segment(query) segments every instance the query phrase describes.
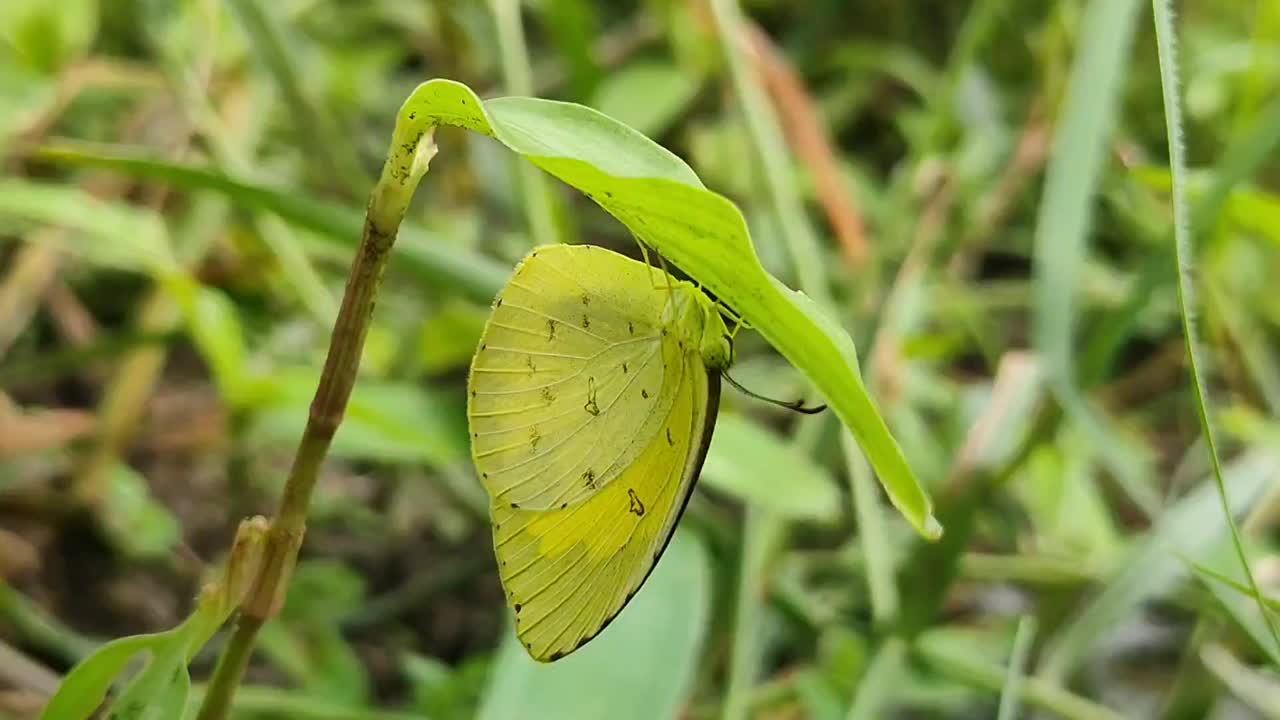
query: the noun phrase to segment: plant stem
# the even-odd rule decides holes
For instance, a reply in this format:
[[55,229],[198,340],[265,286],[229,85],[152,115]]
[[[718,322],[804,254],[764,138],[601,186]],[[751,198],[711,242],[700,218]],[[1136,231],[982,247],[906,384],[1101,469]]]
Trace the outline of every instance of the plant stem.
[[328,353],[303,434],[276,513],[267,533],[260,563],[241,604],[235,627],[215,670],[197,720],[220,720],[227,717],[235,690],[245,671],[257,635],[262,626],[279,611],[305,533],[307,509],[318,475],[353,388],[378,291],[406,207],[434,152],[433,127],[426,127],[401,112],[382,174],[370,197],[366,219],[331,338]]

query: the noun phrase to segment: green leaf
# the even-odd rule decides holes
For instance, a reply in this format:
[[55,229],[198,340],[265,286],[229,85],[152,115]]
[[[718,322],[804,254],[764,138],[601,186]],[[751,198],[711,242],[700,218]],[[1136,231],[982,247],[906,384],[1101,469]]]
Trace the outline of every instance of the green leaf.
[[[834,482],[829,473],[793,444],[764,426],[740,414],[721,411],[701,476],[709,487],[791,518],[833,522],[841,516],[842,503]],[[779,476],[779,469],[786,469],[785,479]]]
[[160,639],[152,648],[152,658],[142,670],[135,676],[112,704],[107,720],[165,720],[181,717],[191,685],[186,665],[190,639],[186,630],[194,625],[188,623],[159,635]]
[[676,156],[631,129],[591,109],[577,105],[522,97],[501,98],[483,103],[463,84],[435,79],[419,86],[402,106],[382,182],[394,185],[396,171],[420,163],[417,141],[439,124],[458,126],[489,135],[549,173],[581,191],[629,228],[632,233],[691,276],[736,312],[814,383],[839,418],[853,431],[894,504],[921,534],[933,538],[941,533],[928,498],[872,402],[860,378],[854,342],[839,324],[807,297],[788,288],[765,270],[754,251],[743,215],[731,201],[704,188],[692,170]]
[[[0,218],[8,217],[23,221],[57,226],[71,231],[56,238],[60,249],[77,255],[88,262],[105,267],[155,274],[168,274],[178,267],[171,252],[163,223],[158,215],[123,204],[103,201],[77,188],[59,184],[12,178],[0,179]],[[40,234],[41,238],[55,239],[54,235]]]
[[490,685],[478,716],[484,720],[559,718],[599,718],[647,720],[676,717],[691,693],[711,609],[711,577],[705,550],[696,536],[679,530],[651,576],[625,610],[597,638],[565,658],[547,665],[533,661],[509,630],[497,656]]
[[115,679],[123,672],[128,664],[138,653],[149,650],[164,642],[164,633],[124,637],[107,643],[74,667],[65,677],[41,715],[42,720],[86,720],[102,702]]

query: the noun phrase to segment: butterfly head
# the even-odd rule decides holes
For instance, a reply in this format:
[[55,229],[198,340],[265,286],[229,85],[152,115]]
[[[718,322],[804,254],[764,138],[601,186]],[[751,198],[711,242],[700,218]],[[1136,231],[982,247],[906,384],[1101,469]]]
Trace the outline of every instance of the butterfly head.
[[699,294],[702,299],[703,319],[703,324],[700,349],[704,363],[709,369],[720,370],[726,369],[732,364],[733,358],[732,337],[727,328],[721,315],[712,302],[703,295]]

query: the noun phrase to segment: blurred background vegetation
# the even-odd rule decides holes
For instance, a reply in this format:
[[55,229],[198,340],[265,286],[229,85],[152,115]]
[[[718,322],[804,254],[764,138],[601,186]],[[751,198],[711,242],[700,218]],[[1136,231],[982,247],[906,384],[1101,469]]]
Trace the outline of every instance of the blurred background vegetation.
[[[438,76],[466,82],[484,97],[527,93],[587,104],[632,125],[688,161],[708,186],[741,204],[766,267],[797,285],[787,244],[797,232],[818,238],[832,295],[863,356],[862,370],[908,459],[931,491],[948,534],[928,546],[884,503],[865,462],[829,418],[801,419],[728,393],[702,482],[674,544],[644,591],[603,636],[555,666],[535,666],[514,642],[493,563],[485,496],[471,473],[463,411],[465,371],[491,300],[514,262],[538,241],[591,242],[635,254],[626,231],[584,198],[534,173],[487,139],[446,129],[391,263],[352,403],[319,486],[302,560],[281,618],[267,627],[235,712],[245,718],[683,717],[688,718],[1067,717],[1280,718],[1280,651],[1240,582],[1187,381],[1172,254],[1166,138],[1150,6],[1138,1],[747,0],[745,24],[726,28],[702,1],[436,0],[5,0],[0,9],[0,718],[33,716],[64,671],[106,638],[173,627],[184,615],[244,516],[271,511],[307,412],[364,208],[400,103],[419,81]],[[1279,589],[1280,447],[1280,196],[1280,2],[1182,1],[1179,15],[1200,311],[1230,498],[1263,589]],[[755,336],[741,338],[739,381],[784,399],[804,393],[804,380]],[[218,639],[193,664],[196,680],[208,676]],[[725,55],[726,31],[742,52]]]

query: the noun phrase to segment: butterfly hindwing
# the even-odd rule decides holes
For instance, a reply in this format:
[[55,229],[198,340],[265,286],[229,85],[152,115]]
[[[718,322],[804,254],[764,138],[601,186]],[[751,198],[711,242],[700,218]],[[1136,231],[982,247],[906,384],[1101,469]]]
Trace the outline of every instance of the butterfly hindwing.
[[599,633],[627,603],[649,575],[669,541],[701,467],[714,424],[719,396],[719,376],[708,372],[695,353],[687,353],[680,364],[670,412],[663,416],[663,428],[617,478],[585,501],[562,510],[532,511],[495,503],[492,508],[496,551],[502,580],[515,614],[517,635],[533,657],[547,662],[569,653]]

